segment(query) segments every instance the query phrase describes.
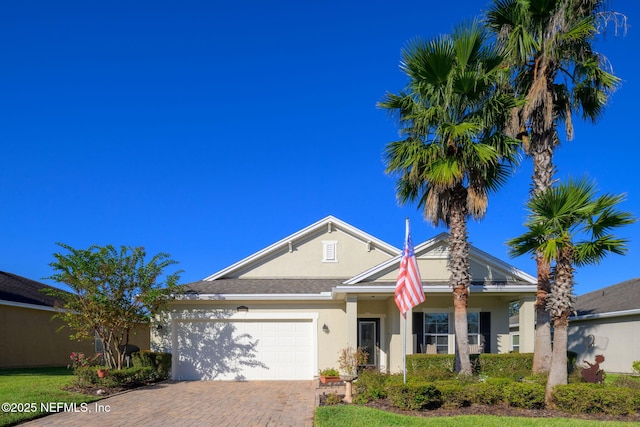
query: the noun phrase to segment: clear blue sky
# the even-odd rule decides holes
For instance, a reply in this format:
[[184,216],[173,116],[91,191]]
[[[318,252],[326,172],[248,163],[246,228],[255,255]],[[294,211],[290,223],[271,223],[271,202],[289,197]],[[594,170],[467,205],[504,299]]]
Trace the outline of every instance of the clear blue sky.
[[[375,105],[387,91],[398,92],[406,82],[399,69],[400,49],[413,37],[431,38],[478,14],[488,2],[473,0],[446,2],[414,1],[305,2],[281,1],[55,1],[5,0],[0,3],[0,270],[42,281],[52,273],[49,265],[60,241],[81,249],[93,244],[142,245],[151,253],[168,251],[184,271],[182,282],[197,281],[330,214],[398,247],[402,246],[405,216],[410,218],[416,245],[441,231],[424,222],[415,206],[397,206],[393,178],[385,175],[382,154],[385,144],[398,138],[396,123]],[[576,122],[575,141],[563,143],[556,156],[559,178],[589,174],[603,191],[628,194],[624,208],[640,215],[640,185],[636,176],[640,147],[636,130],[640,95],[637,48],[640,44],[640,5],[630,1],[613,1],[611,7],[627,15],[629,27],[626,37],[609,36],[599,46],[623,81],[597,126]],[[472,244],[534,275],[536,266],[529,258],[509,259],[505,241],[522,233],[532,163],[525,160],[507,187],[491,197],[486,220],[469,226]],[[639,276],[640,224],[621,231],[631,242],[628,256],[610,256],[599,266],[577,270],[577,295]]]

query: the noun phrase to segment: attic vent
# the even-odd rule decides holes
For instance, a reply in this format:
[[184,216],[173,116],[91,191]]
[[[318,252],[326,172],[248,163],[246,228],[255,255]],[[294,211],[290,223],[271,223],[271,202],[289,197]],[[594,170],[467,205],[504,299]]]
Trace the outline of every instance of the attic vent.
[[322,262],[337,262],[337,241],[322,241],[323,249],[323,257]]

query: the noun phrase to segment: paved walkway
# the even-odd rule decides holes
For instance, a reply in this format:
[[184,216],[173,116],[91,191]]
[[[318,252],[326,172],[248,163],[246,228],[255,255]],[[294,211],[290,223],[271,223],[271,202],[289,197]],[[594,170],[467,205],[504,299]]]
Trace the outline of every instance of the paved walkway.
[[60,412],[22,424],[26,426],[121,426],[126,425],[147,426],[279,426],[312,427],[317,393],[321,393],[317,386],[317,381],[254,381],[242,382],[220,381],[192,381],[188,382],[167,382],[121,394],[88,404],[86,412]]

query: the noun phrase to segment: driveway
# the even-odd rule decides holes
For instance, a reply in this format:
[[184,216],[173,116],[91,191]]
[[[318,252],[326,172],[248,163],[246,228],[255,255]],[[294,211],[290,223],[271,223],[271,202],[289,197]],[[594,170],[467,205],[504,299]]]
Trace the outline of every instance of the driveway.
[[79,406],[76,412],[59,412],[22,424],[26,426],[120,426],[124,425],[155,426],[206,426],[312,426],[315,406],[316,381],[253,381],[243,382],[221,381],[191,381],[189,382],[167,382],[131,391],[88,404],[84,413]]

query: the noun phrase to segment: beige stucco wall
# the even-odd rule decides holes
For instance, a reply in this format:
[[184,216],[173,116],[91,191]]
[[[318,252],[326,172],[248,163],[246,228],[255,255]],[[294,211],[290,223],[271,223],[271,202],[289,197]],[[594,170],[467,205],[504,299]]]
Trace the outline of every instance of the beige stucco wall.
[[[584,367],[584,359],[594,364],[595,356],[600,354],[605,357],[605,361],[600,366],[605,372],[620,373],[633,373],[632,366],[633,361],[640,360],[640,314],[635,315],[585,320],[572,320],[569,325],[568,350],[578,353],[578,364]],[[593,345],[589,347],[585,345],[591,341],[586,339],[590,335],[594,335]]]
[[[291,242],[291,253],[287,245],[273,252],[261,259],[249,265],[246,269],[235,272],[229,277],[255,278],[284,277],[292,278],[297,277],[311,277],[316,278],[339,277],[345,278],[353,276],[392,257],[392,255],[339,229],[335,229],[329,234],[325,228],[312,234]],[[323,241],[336,241],[337,262],[323,262]]]
[[65,324],[59,319],[52,319],[54,312],[50,311],[20,307],[0,305],[0,368],[11,367],[67,366],[71,352],[83,352],[88,355],[94,354],[94,345],[93,341],[74,342],[69,339],[70,332],[67,327],[58,332],[59,328]]
[[[0,368],[11,367],[65,366],[69,364],[71,352],[82,352],[89,356],[96,354],[94,340],[75,341],[69,338],[71,332],[61,319],[52,319],[55,311],[7,305],[0,305]],[[131,335],[131,344],[135,344],[142,349],[150,349],[149,328],[142,328]]]

